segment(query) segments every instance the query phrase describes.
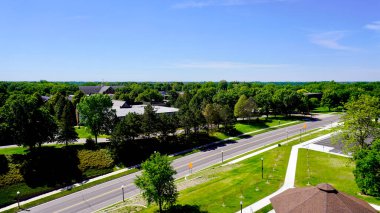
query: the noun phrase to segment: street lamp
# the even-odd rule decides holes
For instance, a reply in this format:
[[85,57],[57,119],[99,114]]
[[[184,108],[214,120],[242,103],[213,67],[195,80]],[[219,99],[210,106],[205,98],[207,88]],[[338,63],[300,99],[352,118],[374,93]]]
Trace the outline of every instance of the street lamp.
[[17,199],[18,207],[20,210],[20,206],[19,197],[20,193],[21,192],[17,191]]
[[289,132],[287,129],[287,139],[288,141],[288,136]]
[[121,188],[122,190],[122,194],[123,202],[125,202],[124,193],[124,187],[126,186],[122,185]]
[[224,160],[224,158],[223,160],[224,156],[224,151],[221,151],[222,157],[222,164]]
[[261,158],[262,164],[262,180],[263,178],[263,168],[264,170],[263,165],[263,160],[265,159]]
[[301,130],[302,132],[302,127],[300,130],[300,137],[299,141],[301,141],[302,134]]
[[242,213],[242,207],[243,201],[240,201],[241,213]]

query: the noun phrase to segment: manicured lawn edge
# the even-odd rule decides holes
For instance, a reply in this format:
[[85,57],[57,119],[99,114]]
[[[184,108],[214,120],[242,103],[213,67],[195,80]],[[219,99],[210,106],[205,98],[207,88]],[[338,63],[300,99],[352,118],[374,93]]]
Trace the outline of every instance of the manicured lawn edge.
[[[299,136],[299,134],[291,137],[288,139],[281,140],[276,142],[252,151],[248,153],[245,153],[237,157],[228,160],[223,163],[223,164],[227,163],[227,162],[243,156],[249,154],[253,152],[256,152],[269,146],[272,146],[276,144],[282,143],[283,141],[287,141],[288,145],[292,146],[321,136],[321,135],[325,135],[333,131],[329,129],[325,130],[315,129],[308,132],[310,134],[302,138],[302,142],[298,140]],[[212,169],[214,168],[222,165],[222,163],[218,163],[210,166],[194,173],[193,176],[200,172],[204,172],[205,170]],[[268,205],[266,206],[257,212],[267,212],[273,209],[272,205]],[[113,206],[120,204],[122,202],[119,202],[99,210],[96,212],[100,212],[112,207]],[[176,183],[178,183],[184,181],[184,177],[176,179]],[[305,133],[301,133],[304,134],[306,134]],[[244,159],[247,160],[249,159]],[[287,161],[286,164],[288,163]]]

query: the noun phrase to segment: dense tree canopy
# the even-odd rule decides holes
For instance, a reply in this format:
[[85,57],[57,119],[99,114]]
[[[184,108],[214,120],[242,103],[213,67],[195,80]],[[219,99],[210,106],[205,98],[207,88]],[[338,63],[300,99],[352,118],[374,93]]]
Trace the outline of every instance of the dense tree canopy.
[[345,146],[345,150],[348,152],[354,152],[358,149],[366,148],[370,145],[364,141],[370,138],[378,138],[380,135],[378,119],[380,116],[380,103],[378,98],[365,95],[361,95],[357,100],[353,99],[346,104],[345,106],[347,109],[346,113],[342,116],[342,121],[343,123],[340,127],[340,135],[342,139]]
[[[0,123],[2,134],[2,140],[10,140],[15,144],[21,145],[33,148],[37,145],[41,145],[42,143],[54,141],[57,130],[57,126],[54,120],[53,116],[51,116],[47,108],[42,105],[42,101],[40,100],[39,95],[19,95],[14,94],[9,97],[2,108],[0,110]],[[7,142],[2,141],[1,144],[5,144]]]
[[369,148],[359,150],[356,154],[354,158],[356,163],[356,167],[354,171],[355,179],[358,186],[364,194],[380,197],[380,139],[375,140]]

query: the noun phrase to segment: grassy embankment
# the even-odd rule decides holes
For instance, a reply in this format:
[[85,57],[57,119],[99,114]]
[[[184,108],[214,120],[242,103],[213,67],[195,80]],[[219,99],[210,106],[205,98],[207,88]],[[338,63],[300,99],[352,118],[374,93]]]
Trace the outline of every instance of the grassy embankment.
[[[177,180],[177,185],[180,185],[187,181],[196,180],[194,181],[205,179],[199,184],[180,191],[180,195],[178,200],[178,204],[183,207],[191,207],[200,210],[197,212],[234,212],[239,210],[240,206],[240,200],[243,200],[243,207],[249,205],[274,192],[282,186],[286,172],[289,157],[292,145],[300,143],[298,136],[294,136],[292,142],[286,145],[281,146],[230,166],[226,166],[216,165],[189,176],[186,181],[184,178]],[[329,131],[325,130],[303,137],[301,142],[329,133]],[[117,212],[125,212],[136,207],[116,207],[123,204],[116,204],[116,206],[111,208],[118,208]],[[143,212],[153,212],[157,211],[157,205],[152,205],[148,208],[141,211]],[[264,157],[264,179],[261,178],[261,158]]]
[[[375,204],[380,205],[380,198],[376,198],[374,197],[361,195],[358,187],[356,184],[355,179],[353,173],[355,166],[354,162],[350,159],[345,157],[333,155],[331,154],[304,149],[300,149],[298,158],[296,176],[296,181],[295,183],[297,187],[303,187],[307,186],[308,182],[313,186],[314,186],[320,183],[328,183],[335,187],[339,191],[341,191],[371,203]],[[310,175],[310,179],[307,172],[308,168],[307,163],[309,161]],[[309,153],[309,160],[308,160],[308,151]]]

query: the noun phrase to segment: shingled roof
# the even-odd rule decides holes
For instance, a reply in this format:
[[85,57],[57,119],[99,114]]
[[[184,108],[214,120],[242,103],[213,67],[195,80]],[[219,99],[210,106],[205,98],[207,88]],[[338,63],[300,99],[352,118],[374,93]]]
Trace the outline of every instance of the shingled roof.
[[367,203],[357,198],[338,191],[329,184],[323,183],[325,184],[320,184],[314,187],[296,188],[289,189],[270,199],[273,207],[276,213],[333,213],[337,212],[358,213],[376,213],[377,211]]
[[100,91],[102,87],[100,86],[79,86],[79,90],[80,90],[85,94],[89,95],[92,94],[96,94],[100,92],[98,91]]

